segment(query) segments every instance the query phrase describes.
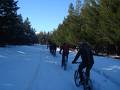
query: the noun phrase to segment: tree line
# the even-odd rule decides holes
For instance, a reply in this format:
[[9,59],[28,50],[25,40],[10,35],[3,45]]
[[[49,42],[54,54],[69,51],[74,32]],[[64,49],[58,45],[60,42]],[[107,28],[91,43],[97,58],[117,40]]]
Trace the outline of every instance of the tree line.
[[23,21],[22,15],[21,14],[17,14],[17,10],[20,8],[17,6],[18,1],[14,0],[0,0],[0,46],[4,46],[10,44],[33,44],[38,42],[38,41],[37,37],[35,33],[35,29],[31,27],[31,25],[29,19],[27,18]]
[[57,29],[55,29],[50,37],[50,39],[58,44],[58,45],[64,43],[62,42],[66,42],[72,45],[77,45],[79,42],[84,40],[90,43],[96,54],[100,53],[104,53],[108,55],[111,54],[115,54],[120,55],[120,16],[120,0],[84,0],[84,2],[79,1],[81,0],[76,0],[76,4],[70,3],[68,11],[68,15],[64,18],[63,22],[60,24],[59,25]]
[[[52,34],[52,32],[47,32],[43,31],[45,32],[42,31],[38,33],[37,36],[39,44],[45,45],[49,43],[48,42],[50,41],[50,38]],[[51,41],[52,41],[52,40],[51,39]]]

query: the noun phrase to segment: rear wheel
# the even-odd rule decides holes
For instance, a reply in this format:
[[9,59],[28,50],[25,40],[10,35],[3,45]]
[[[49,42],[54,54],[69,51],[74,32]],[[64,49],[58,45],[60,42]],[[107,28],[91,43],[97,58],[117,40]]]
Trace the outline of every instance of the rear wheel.
[[79,73],[77,69],[74,74],[74,78],[75,84],[78,88],[80,86],[80,82]]
[[88,86],[89,89],[87,90],[93,90],[92,80],[90,78],[88,81],[89,88]]
[[84,90],[92,90],[92,81],[90,80],[88,80],[88,83],[84,83],[83,88],[84,86]]

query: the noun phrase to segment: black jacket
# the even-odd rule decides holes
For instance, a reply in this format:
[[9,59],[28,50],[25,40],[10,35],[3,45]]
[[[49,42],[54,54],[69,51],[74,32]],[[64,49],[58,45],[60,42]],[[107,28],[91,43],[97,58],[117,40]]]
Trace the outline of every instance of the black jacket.
[[94,64],[93,54],[91,48],[88,46],[83,46],[79,48],[79,50],[74,59],[75,63],[78,59],[80,55],[81,57],[83,65],[84,64]]

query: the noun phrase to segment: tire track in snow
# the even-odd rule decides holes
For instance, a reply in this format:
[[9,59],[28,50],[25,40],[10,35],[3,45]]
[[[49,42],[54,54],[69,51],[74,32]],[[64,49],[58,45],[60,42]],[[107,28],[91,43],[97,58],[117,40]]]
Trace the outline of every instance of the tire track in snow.
[[32,90],[32,85],[33,83],[36,79],[39,72],[40,64],[41,63],[39,63],[36,68],[35,72],[31,81],[30,81],[26,90]]
[[93,68],[92,71],[93,71],[100,75],[104,77],[119,87],[120,87],[120,83],[113,79],[108,75],[101,71],[100,71],[95,68]]

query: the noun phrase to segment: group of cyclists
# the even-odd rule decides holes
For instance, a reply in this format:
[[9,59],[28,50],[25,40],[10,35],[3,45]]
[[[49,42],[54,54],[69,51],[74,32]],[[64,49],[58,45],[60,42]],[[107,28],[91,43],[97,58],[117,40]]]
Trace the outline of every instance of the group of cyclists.
[[[75,64],[80,56],[81,56],[82,61],[81,62],[79,66],[79,67],[78,71],[80,76],[79,79],[80,77],[80,82],[83,82],[82,70],[85,68],[87,69],[85,69],[86,71],[87,81],[90,77],[90,71],[94,63],[93,53],[91,48],[89,44],[87,43],[89,42],[82,41],[84,42],[80,42],[79,45],[78,51],[75,57],[72,62],[72,64]],[[68,61],[68,58],[70,46],[66,43],[62,43],[64,44],[60,46],[60,50],[59,53],[62,54],[62,61],[61,66],[63,67],[66,57]]]
[[56,52],[57,46],[54,42],[50,41],[49,40],[47,47],[48,48],[49,48],[50,53],[54,56],[56,56]]

